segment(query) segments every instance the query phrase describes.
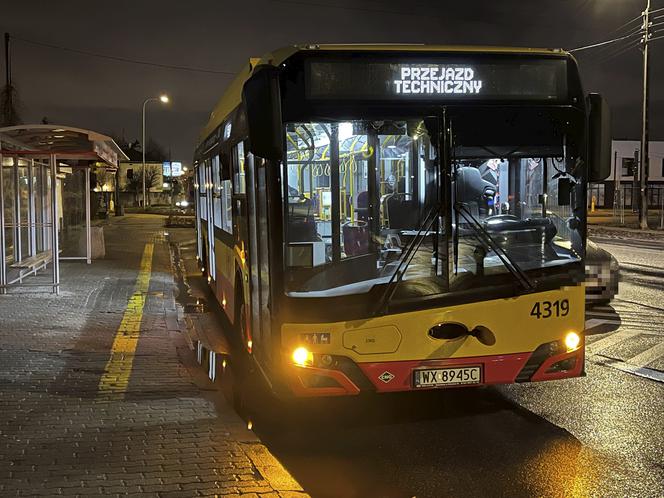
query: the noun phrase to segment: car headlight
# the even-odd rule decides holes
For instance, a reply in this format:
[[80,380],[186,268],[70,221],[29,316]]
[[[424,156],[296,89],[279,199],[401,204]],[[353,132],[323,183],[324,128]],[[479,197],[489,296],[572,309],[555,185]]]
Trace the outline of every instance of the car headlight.
[[620,268],[620,267],[619,263],[615,257],[611,257],[610,263],[609,267],[611,272],[618,272]]

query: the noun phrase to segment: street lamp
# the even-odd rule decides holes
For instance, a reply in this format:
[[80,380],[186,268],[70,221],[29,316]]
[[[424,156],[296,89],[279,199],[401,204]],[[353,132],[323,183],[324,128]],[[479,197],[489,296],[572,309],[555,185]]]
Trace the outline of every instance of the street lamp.
[[148,102],[157,101],[166,104],[170,102],[169,97],[165,94],[163,94],[158,97],[152,97],[145,100],[142,106],[142,190],[143,208],[147,208],[146,201],[146,164],[145,160],[146,144],[146,106]]

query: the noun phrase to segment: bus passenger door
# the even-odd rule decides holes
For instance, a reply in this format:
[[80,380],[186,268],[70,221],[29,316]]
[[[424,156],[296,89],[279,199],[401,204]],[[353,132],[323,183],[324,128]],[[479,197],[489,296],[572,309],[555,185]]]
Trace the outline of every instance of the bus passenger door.
[[202,231],[201,229],[203,212],[202,203],[202,198],[200,186],[203,182],[202,181],[203,164],[195,166],[194,175],[195,181],[195,200],[194,205],[195,209],[196,231],[197,254],[199,262],[203,261],[202,235]]
[[208,254],[207,263],[207,268],[208,274],[212,279],[216,279],[215,239],[214,232],[214,211],[213,206],[214,190],[212,170],[213,161],[209,158],[204,161],[205,173],[205,181],[208,187],[207,190],[208,193],[206,198],[208,215],[207,220],[207,250]]
[[259,347],[254,350],[256,354],[269,362],[270,348],[266,343],[269,339],[270,321],[270,312],[268,308],[268,302],[270,287],[268,252],[268,234],[266,176],[265,168],[258,165],[252,153],[248,153],[246,162],[247,210],[249,250],[251,308],[251,331],[254,342]]

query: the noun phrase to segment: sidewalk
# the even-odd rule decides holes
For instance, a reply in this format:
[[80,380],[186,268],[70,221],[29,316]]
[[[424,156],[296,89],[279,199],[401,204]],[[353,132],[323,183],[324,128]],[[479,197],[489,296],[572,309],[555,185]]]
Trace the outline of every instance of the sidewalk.
[[650,240],[664,241],[664,231],[649,229],[651,230],[642,230],[638,228],[631,227],[611,226],[606,225],[588,224],[588,235],[590,238],[597,237],[603,237],[619,239]]
[[647,240],[664,240],[664,230],[660,229],[660,214],[659,210],[650,209],[648,220],[649,230],[643,230],[639,228],[638,214],[631,211],[631,209],[625,209],[623,221],[621,224],[620,217],[615,217],[612,209],[598,209],[593,212],[587,212],[588,220],[589,237],[594,237],[625,238]]
[[0,496],[139,494],[143,496],[192,496],[213,495],[283,497],[305,496],[297,483],[234,412],[197,364],[184,332],[184,321],[179,319],[169,249],[164,237],[163,216],[132,215],[110,219],[105,228],[107,258],[88,265],[77,262],[61,263],[61,296],[30,292],[0,296],[0,461]]

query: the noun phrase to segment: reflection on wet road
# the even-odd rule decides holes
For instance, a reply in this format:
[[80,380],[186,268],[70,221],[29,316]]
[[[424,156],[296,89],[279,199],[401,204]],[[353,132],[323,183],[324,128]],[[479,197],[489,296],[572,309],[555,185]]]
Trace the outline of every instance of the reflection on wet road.
[[[611,455],[595,451],[561,427],[534,413],[538,401],[530,395],[531,386],[520,385],[505,393],[493,388],[460,389],[334,400],[311,400],[277,408],[259,397],[251,401],[245,415],[252,418],[254,428],[269,448],[312,496],[331,497],[383,496],[387,497],[494,496],[573,496],[606,495],[606,490],[621,490],[631,471]],[[544,384],[541,392],[546,393],[546,385],[559,384],[552,392],[555,408],[563,413],[585,408],[571,394],[562,399],[555,396],[570,387],[561,382]],[[523,404],[535,403],[527,411],[516,403],[516,399]]]
[[[232,358],[226,372],[217,380],[268,448],[313,497],[563,496],[664,496],[664,436],[661,419],[664,409],[664,383],[628,370],[636,358],[651,372],[664,372],[664,351],[658,356],[664,334],[664,298],[661,280],[651,275],[625,273],[619,297],[609,306],[595,308],[590,315],[607,323],[608,329],[596,329],[588,338],[586,377],[552,382],[357,397],[346,399],[312,399],[286,403],[273,400],[258,383],[234,381]],[[634,279],[648,278],[648,287]]]

